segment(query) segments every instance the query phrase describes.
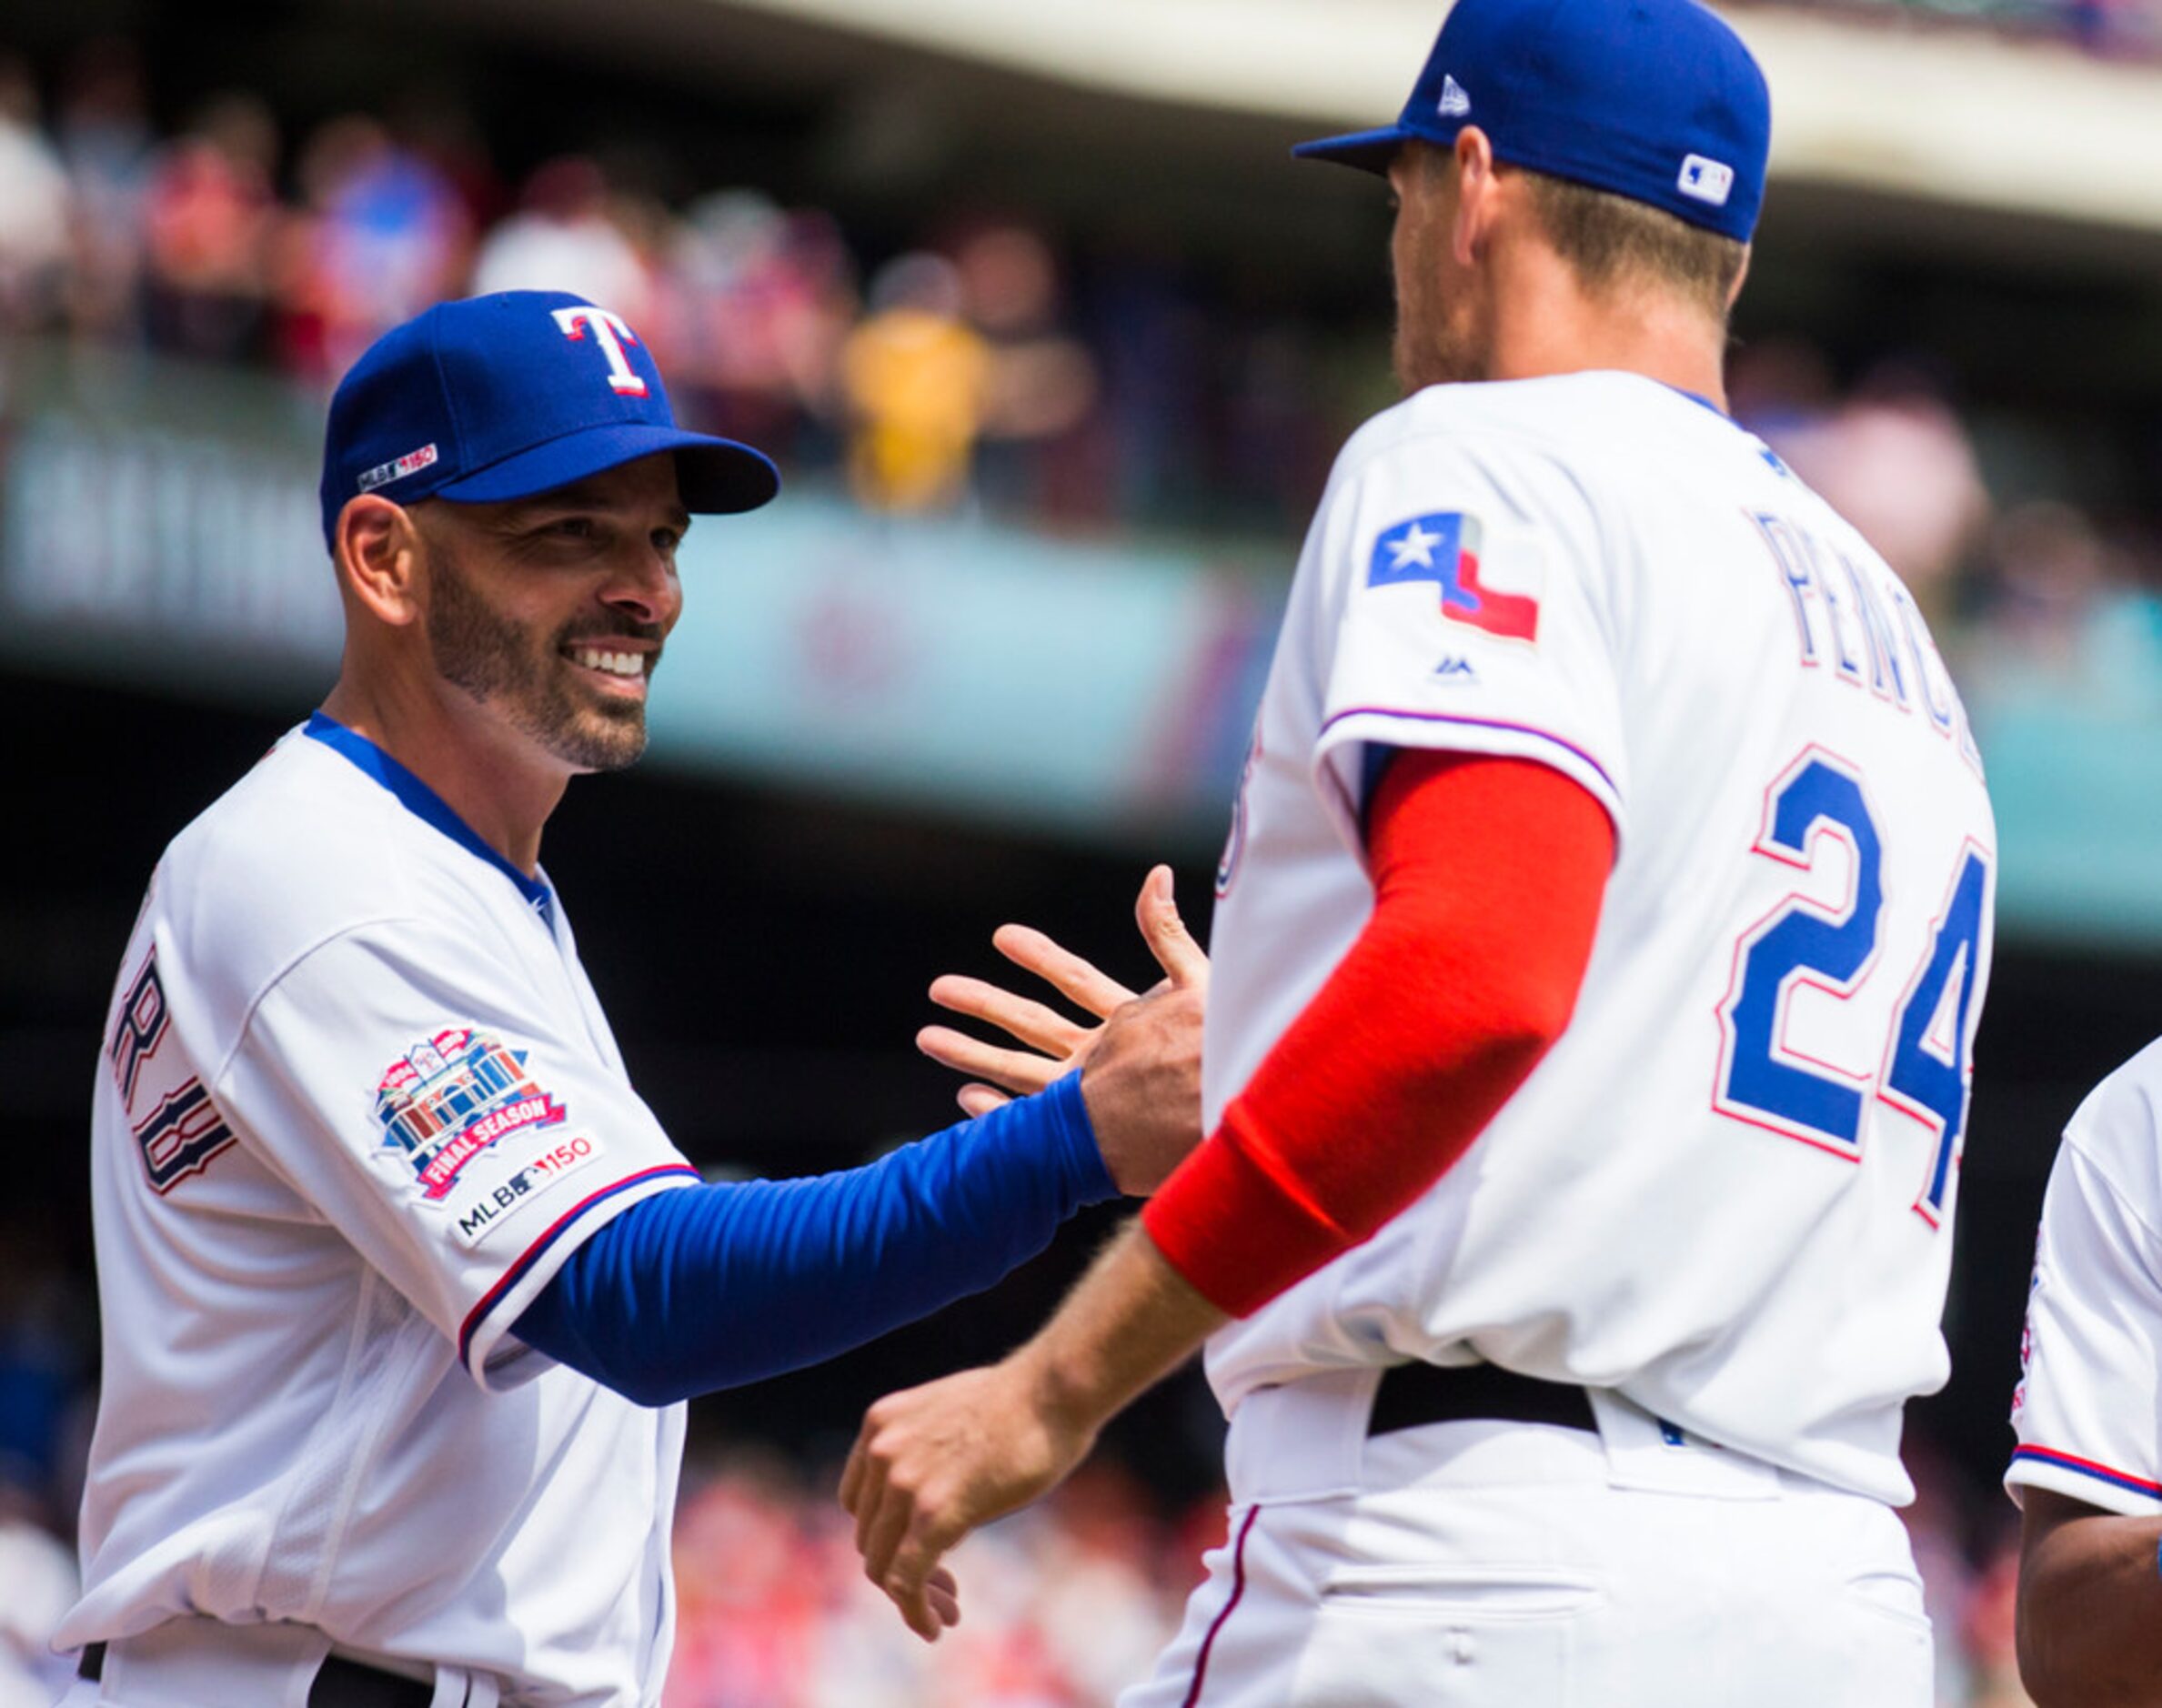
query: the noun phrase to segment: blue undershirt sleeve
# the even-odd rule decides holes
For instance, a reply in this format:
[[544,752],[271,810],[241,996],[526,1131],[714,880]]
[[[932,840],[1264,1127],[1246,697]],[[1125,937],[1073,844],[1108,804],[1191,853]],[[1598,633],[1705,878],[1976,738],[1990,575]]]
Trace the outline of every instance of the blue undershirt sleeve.
[[1033,1098],[1019,1100],[854,1170],[800,1179],[711,1184],[661,1192],[635,1204],[584,1241],[518,1321],[513,1332],[528,1344],[638,1402],[654,1406],[813,1365],[989,1286],[1047,1245],[1059,1225],[1081,1207],[1118,1196],[1097,1146],[1075,1072]]

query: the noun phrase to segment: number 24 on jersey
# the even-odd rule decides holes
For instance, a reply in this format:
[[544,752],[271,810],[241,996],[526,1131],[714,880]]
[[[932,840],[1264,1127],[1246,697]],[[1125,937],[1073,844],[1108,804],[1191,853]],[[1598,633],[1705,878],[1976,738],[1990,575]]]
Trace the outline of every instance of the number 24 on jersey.
[[1913,1209],[1934,1227],[1940,1222],[1966,1118],[1979,956],[1988,906],[1989,857],[1971,840],[1962,849],[1922,960],[1912,971],[1882,1046],[1881,1067],[1860,1075],[1802,1052],[1785,1040],[1790,997],[1805,985],[1848,1003],[1876,976],[1885,920],[1884,851],[1875,818],[1856,770],[1821,749],[1811,747],[1774,784],[1755,855],[1809,871],[1826,836],[1846,843],[1852,871],[1847,904],[1836,911],[1799,895],[1786,899],[1739,940],[1729,993],[1717,1010],[1723,1041],[1713,1103],[1719,1111],[1859,1162],[1870,1100],[1876,1097],[1918,1120],[1936,1135],[1935,1145]]

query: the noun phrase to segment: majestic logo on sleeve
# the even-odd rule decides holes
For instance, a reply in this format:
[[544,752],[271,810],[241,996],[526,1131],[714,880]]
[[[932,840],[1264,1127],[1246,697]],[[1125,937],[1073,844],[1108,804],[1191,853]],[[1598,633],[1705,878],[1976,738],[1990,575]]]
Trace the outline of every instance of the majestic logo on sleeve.
[[565,1107],[531,1080],[525,1069],[527,1054],[469,1029],[448,1029],[415,1046],[386,1070],[376,1092],[375,1113],[384,1130],[386,1145],[401,1150],[415,1171],[427,1201],[447,1198],[467,1165],[507,1135],[558,1125],[568,1117]]
[[1537,598],[1526,593],[1499,591],[1484,584],[1482,575],[1483,528],[1477,517],[1464,513],[1435,513],[1418,517],[1383,532],[1374,546],[1367,578],[1370,588],[1419,580],[1438,583],[1442,616],[1501,638],[1536,642],[1540,610]]

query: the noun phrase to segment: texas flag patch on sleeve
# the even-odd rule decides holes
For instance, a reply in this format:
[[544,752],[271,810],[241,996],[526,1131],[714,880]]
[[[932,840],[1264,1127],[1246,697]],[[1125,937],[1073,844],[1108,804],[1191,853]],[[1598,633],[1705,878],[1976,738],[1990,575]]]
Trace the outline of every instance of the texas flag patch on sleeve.
[[1468,513],[1446,512],[1422,515],[1385,530],[1376,541],[1366,577],[1369,588],[1421,581],[1437,584],[1442,616],[1497,637],[1536,643],[1540,608],[1536,591],[1501,591],[1483,580],[1483,530],[1478,517]]

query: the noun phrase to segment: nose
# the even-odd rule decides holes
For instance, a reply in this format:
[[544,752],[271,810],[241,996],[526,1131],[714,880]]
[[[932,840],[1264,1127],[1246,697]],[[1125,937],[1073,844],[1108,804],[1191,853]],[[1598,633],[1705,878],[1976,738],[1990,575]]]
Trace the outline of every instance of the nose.
[[641,544],[618,566],[602,592],[603,601],[612,609],[632,617],[641,623],[657,625],[665,629],[673,625],[681,609],[680,584],[671,558],[650,544]]

